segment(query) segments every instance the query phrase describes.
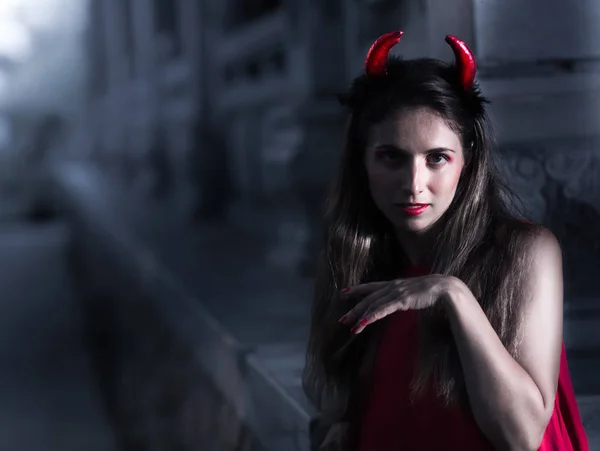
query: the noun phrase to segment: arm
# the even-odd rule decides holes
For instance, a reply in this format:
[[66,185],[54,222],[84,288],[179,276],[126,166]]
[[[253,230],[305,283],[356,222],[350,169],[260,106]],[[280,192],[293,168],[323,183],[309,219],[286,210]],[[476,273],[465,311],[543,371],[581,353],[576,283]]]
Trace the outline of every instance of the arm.
[[452,279],[446,293],[447,311],[463,369],[469,401],[477,423],[481,430],[497,448],[513,450],[538,450],[553,410],[558,380],[562,337],[562,317],[563,287],[561,250],[554,236],[546,230],[535,239],[532,248],[532,270],[526,287],[530,292],[523,313],[523,336],[518,359],[514,359],[504,347],[480,306],[467,286],[457,279]]

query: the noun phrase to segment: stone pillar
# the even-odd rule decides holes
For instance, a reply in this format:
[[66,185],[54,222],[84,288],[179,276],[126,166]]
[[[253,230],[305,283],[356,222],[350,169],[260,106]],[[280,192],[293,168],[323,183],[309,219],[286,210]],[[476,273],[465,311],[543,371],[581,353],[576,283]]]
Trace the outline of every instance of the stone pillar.
[[138,117],[140,131],[143,136],[140,145],[142,149],[148,149],[154,139],[152,131],[159,119],[160,109],[160,94],[158,80],[158,65],[156,59],[156,53],[154,23],[154,2],[148,2],[144,0],[129,0],[132,4],[132,24],[134,36],[134,62],[135,84],[134,94],[136,117]]
[[278,220],[274,243],[268,258],[280,266],[284,265],[306,273],[312,272],[320,245],[322,206],[326,189],[332,180],[342,137],[344,115],[341,107],[337,104],[336,95],[345,85],[345,58],[343,4],[341,0],[295,2],[289,6],[289,19],[295,40],[292,46],[301,56],[292,61],[290,77],[303,77],[304,99],[295,110],[295,121],[299,128],[298,141],[288,163],[289,167],[290,184],[286,189],[288,193],[284,206],[285,212]]
[[228,3],[226,0],[221,2],[201,2],[200,14],[202,26],[201,30],[202,32],[198,49],[198,57],[197,61],[198,65],[197,72],[202,72],[202,76],[198,80],[199,99],[201,106],[201,114],[207,124],[211,123],[215,121],[214,112],[218,110],[217,102],[222,89],[222,67],[219,63],[219,56],[218,51],[219,45],[224,35],[223,26],[226,15]]
[[[180,14],[181,32],[183,44],[183,52],[190,66],[190,73],[189,94],[194,100],[196,104],[199,100],[200,92],[206,68],[200,59],[204,56],[202,50],[204,45],[206,21],[205,14],[205,2],[190,2],[184,1],[180,3]],[[196,108],[195,115],[200,114],[200,110]]]
[[[265,150],[272,138],[265,133],[269,126],[271,112],[283,105],[288,106],[296,104],[305,81],[304,59],[299,57],[303,37],[289,31],[286,14],[287,10],[270,11],[248,22],[242,28],[222,30],[218,25],[224,22],[232,24],[233,20],[223,21],[225,11],[214,4],[206,13],[211,15],[206,31],[206,53],[211,55],[206,65],[209,69],[205,75],[206,98],[202,106],[207,115],[204,124],[213,131],[223,132],[222,141],[227,148],[213,149],[208,143],[202,142],[204,149],[200,158],[203,167],[219,166],[232,175],[233,186],[226,186],[230,178],[222,176],[216,188],[206,176],[201,176],[201,210],[205,209],[205,201],[214,206],[217,202],[229,201],[229,193],[233,193],[228,212],[231,221],[253,233],[257,231],[260,238],[273,236],[272,230],[277,228],[264,210],[279,210],[278,206],[272,202],[271,194],[266,187],[265,172],[270,164]],[[223,200],[212,198],[212,193],[228,193]],[[279,154],[288,155],[288,149],[281,147]]]
[[[434,41],[437,45],[440,37],[430,20],[431,14],[436,11],[439,2],[445,8],[444,0],[409,0],[400,2],[391,0],[344,0],[344,13],[346,56],[346,77],[347,81],[361,74],[368,49],[379,36],[383,33],[399,29],[404,31],[402,41],[390,51],[392,55],[401,55],[407,59],[432,56],[430,41]],[[440,16],[437,22],[442,22],[444,18]],[[443,33],[441,39],[443,44]]]
[[108,70],[108,55],[106,42],[105,11],[106,4],[100,0],[92,0],[89,5],[89,17],[90,25],[87,32],[87,51],[89,56],[87,68],[89,72],[88,81],[89,81],[86,101],[87,110],[83,128],[76,130],[83,137],[87,137],[91,148],[91,158],[102,166],[103,151],[105,135],[102,119],[104,115],[104,111],[102,107],[102,99],[107,93],[109,81]]
[[452,61],[453,54],[445,40],[445,36],[449,34],[456,36],[465,41],[472,51],[477,52],[475,39],[474,20],[474,11],[473,0],[454,0],[450,2],[443,0],[426,0],[424,9],[425,19],[427,24],[428,44],[428,57],[435,58],[445,61]]
[[123,16],[118,0],[106,0],[104,10],[104,19],[108,58],[109,89],[107,107],[107,118],[109,118],[109,126],[106,131],[108,135],[107,144],[107,150],[111,153],[110,157],[117,167],[122,166],[122,159],[129,118],[126,112],[130,110],[129,93],[127,82],[129,75],[129,67],[123,45],[124,39],[124,31]]
[[90,5],[90,17],[91,25],[88,30],[90,42],[90,54],[94,63],[87,66],[91,73],[89,79],[91,83],[88,100],[89,133],[93,135],[93,140],[95,144],[94,156],[103,170],[112,169],[112,163],[109,159],[109,149],[112,145],[114,138],[106,119],[110,114],[108,103],[112,85],[117,77],[113,64],[114,44],[110,41],[114,38],[110,35],[112,29],[110,23],[111,17],[107,2],[99,0],[93,0]]
[[195,6],[191,3],[185,3],[186,15],[184,26],[190,36],[186,39],[187,51],[190,56],[192,79],[192,89],[196,100],[193,121],[191,128],[191,145],[189,159],[192,194],[192,216],[194,220],[222,219],[226,216],[232,190],[230,173],[231,159],[226,132],[218,115],[216,103],[220,88],[220,79],[222,68],[218,62],[219,56],[217,52],[222,34],[228,2],[201,2]]
[[160,73],[161,67],[158,60],[156,29],[155,31],[156,15],[155,3],[142,0],[131,0],[133,4],[133,17],[135,37],[135,55],[136,79],[134,89],[134,93],[136,105],[136,116],[140,133],[143,137],[138,144],[139,159],[150,177],[151,181],[150,193],[154,198],[165,194],[169,190],[170,176],[166,140],[166,132],[162,115],[162,106],[164,102]]
[[306,223],[306,234],[298,237],[304,240],[304,251],[299,257],[298,268],[303,275],[312,275],[318,255],[324,244],[322,240],[324,204],[327,192],[334,181],[342,143],[345,117],[341,107],[336,101],[313,98],[302,107],[299,118],[303,128],[303,139],[293,166],[294,176],[294,184],[304,212],[304,219]]

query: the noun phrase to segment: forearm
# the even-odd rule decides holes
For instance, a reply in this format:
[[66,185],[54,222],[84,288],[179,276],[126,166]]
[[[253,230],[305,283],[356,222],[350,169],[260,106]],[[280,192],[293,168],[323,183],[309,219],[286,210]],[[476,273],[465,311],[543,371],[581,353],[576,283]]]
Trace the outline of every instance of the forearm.
[[464,375],[470,405],[477,423],[482,431],[498,449],[522,450],[537,449],[546,426],[546,407],[540,390],[529,375],[509,353],[504,346],[475,298],[466,285],[457,279],[453,279],[446,292],[445,301],[452,332],[456,343]]

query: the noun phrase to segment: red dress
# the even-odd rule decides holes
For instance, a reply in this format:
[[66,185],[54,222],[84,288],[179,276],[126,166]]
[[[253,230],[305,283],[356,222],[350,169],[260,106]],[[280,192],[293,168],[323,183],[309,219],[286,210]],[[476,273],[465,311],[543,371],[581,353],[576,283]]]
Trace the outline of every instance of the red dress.
[[[394,313],[377,351],[370,394],[359,433],[358,451],[434,451],[438,450],[491,451],[495,449],[479,429],[470,410],[453,407],[446,408],[432,397],[426,397],[411,405],[409,401],[409,388],[417,356],[418,324],[418,310]],[[557,392],[553,413],[547,428],[539,451],[590,451],[581,420],[567,365],[565,349],[563,343]],[[410,275],[418,275],[414,269]]]

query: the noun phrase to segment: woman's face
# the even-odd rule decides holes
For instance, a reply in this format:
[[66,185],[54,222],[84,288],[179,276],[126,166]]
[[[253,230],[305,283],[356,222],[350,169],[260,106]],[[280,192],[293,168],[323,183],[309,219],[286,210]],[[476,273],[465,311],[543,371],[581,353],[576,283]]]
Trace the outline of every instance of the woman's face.
[[464,156],[460,137],[436,114],[427,108],[406,109],[391,118],[371,127],[365,154],[365,163],[371,195],[376,205],[389,221],[399,230],[422,233],[428,230],[448,209],[455,195],[458,183],[464,164]]

